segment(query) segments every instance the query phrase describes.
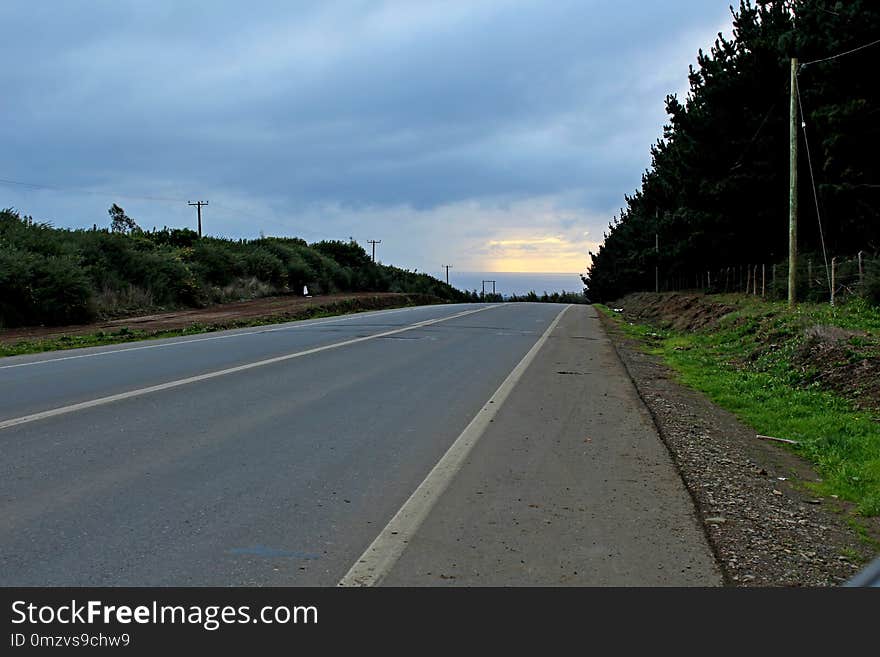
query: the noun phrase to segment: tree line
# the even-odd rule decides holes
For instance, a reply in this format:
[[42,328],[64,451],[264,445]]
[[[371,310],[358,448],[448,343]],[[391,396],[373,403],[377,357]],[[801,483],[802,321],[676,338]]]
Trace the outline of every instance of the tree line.
[[312,294],[363,291],[419,293],[451,301],[470,300],[470,296],[426,274],[375,263],[361,246],[352,241],[322,241],[310,244],[299,238],[263,237],[253,240],[201,237],[190,229],[167,228],[144,230],[115,203],[110,209],[110,227],[85,230],[59,229],[12,209],[0,210],[0,327],[71,324],[143,311],[182,307],[199,307],[209,304],[277,294],[303,294],[305,287]]
[[[742,1],[733,14],[733,36],[729,40],[719,34],[709,52],[699,51],[696,65],[689,68],[689,91],[685,100],[669,94],[666,99],[668,122],[661,137],[651,148],[651,165],[643,175],[641,185],[613,218],[583,280],[593,301],[612,300],[630,292],[655,289],[655,267],[661,280],[692,279],[696,273],[749,263],[781,263],[788,257],[790,60],[797,57],[804,65],[799,69],[798,86],[806,129],[799,132],[799,250],[821,261],[822,241],[828,254],[880,253],[880,88],[876,78],[880,54],[880,4],[869,0],[832,1],[828,0]],[[811,184],[811,165],[816,184],[815,198]]]

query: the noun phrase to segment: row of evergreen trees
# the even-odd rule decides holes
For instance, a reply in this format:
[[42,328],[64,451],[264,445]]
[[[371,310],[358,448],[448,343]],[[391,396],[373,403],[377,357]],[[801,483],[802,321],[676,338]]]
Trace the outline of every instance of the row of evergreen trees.
[[[718,38],[708,54],[700,51],[696,67],[690,67],[688,97],[683,101],[672,95],[665,100],[669,118],[662,138],[651,148],[652,164],[643,176],[641,188],[626,199],[619,215],[613,219],[584,280],[591,300],[611,300],[631,291],[653,289],[655,264],[668,279],[736,264],[783,262],[788,249],[790,59],[796,57],[803,63],[798,80],[828,254],[877,253],[880,249],[880,88],[875,71],[880,70],[880,43],[861,48],[880,39],[880,4],[873,0],[743,0],[733,14],[733,39]],[[800,251],[817,253],[822,249],[803,132],[800,136]],[[655,254],[655,235],[659,235],[660,255]]]
[[425,294],[453,301],[467,300],[471,297],[426,274],[374,263],[364,249],[354,242],[324,241],[309,245],[301,239],[268,237],[255,240],[235,240],[198,236],[192,229],[143,230],[116,204],[110,210],[110,229],[73,230],[59,229],[8,209],[0,211],[0,327],[45,324],[70,324],[139,311],[210,304],[278,293],[301,294],[306,285],[311,293],[362,291],[383,291]]

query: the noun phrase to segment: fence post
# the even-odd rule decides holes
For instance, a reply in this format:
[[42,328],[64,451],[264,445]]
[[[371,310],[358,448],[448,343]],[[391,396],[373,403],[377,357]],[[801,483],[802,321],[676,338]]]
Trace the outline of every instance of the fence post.
[[753,277],[753,295],[757,296],[757,274],[758,266],[756,265],[754,266]]
[[761,295],[764,299],[766,295],[766,265],[762,264],[762,293]]
[[863,260],[863,256],[864,252],[859,250],[858,255],[858,262],[859,280],[860,288],[864,288],[864,277]]
[[808,286],[811,290],[813,287],[813,276],[812,259],[808,259]]
[[751,282],[750,278],[751,272],[751,265],[746,266],[746,274],[745,293],[748,294],[751,286]]
[[712,285],[711,280],[711,272],[707,270],[707,291],[711,289]]
[[837,258],[833,257],[831,261],[831,289],[830,302],[833,307],[835,304],[836,278],[836,272]]
[[777,266],[774,262],[772,269],[772,274],[771,285],[774,289],[775,291],[776,277],[776,270]]

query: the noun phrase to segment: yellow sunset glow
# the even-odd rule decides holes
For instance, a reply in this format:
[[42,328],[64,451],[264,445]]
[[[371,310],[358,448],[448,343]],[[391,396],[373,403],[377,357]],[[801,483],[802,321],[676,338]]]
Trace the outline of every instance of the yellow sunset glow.
[[585,240],[572,241],[560,236],[536,236],[493,240],[486,243],[484,266],[487,271],[541,273],[584,273],[589,263],[589,250],[596,250],[596,244]]

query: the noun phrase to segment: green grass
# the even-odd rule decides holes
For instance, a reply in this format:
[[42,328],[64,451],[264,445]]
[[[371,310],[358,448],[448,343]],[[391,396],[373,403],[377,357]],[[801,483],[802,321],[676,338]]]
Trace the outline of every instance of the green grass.
[[[815,464],[823,482],[814,486],[818,494],[835,494],[856,504],[860,514],[867,516],[880,515],[880,422],[875,420],[877,413],[856,410],[852,402],[813,383],[809,371],[792,366],[792,357],[803,340],[803,329],[811,325],[822,324],[867,332],[866,338],[851,345],[854,360],[876,346],[880,323],[880,311],[860,303],[834,308],[824,305],[803,305],[792,311],[782,304],[721,297],[721,301],[734,301],[738,308],[711,331],[677,333],[642,325],[620,324],[626,334],[641,341],[649,352],[659,356],[678,373],[682,383],[705,393],[713,402],[735,414],[759,433],[798,441],[795,451]],[[619,321],[620,316],[600,306],[607,314]]]
[[154,331],[132,330],[126,327],[110,332],[98,331],[94,333],[79,335],[68,335],[43,339],[23,340],[7,344],[0,343],[0,357],[12,356],[109,345],[146,340],[180,337],[233,329],[254,327],[312,319],[345,315],[374,310],[381,310],[416,305],[411,301],[391,304],[380,308],[359,307],[356,300],[337,302],[329,306],[315,306],[298,310],[296,314],[272,316],[213,324],[193,324],[181,329]]

